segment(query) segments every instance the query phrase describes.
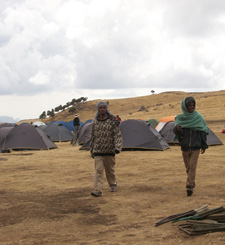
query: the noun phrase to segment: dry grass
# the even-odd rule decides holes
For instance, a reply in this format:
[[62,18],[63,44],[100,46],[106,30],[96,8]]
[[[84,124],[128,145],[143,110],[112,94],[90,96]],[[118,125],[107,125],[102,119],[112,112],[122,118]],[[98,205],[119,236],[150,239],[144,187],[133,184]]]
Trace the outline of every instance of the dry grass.
[[[177,115],[175,114],[181,113],[180,104],[181,106],[181,101],[184,97],[191,96],[195,97],[197,104],[197,110],[204,116],[206,120],[224,120],[223,112],[225,108],[225,90],[221,91],[213,92],[198,93],[174,92],[167,92],[146,96],[131,98],[124,99],[104,100],[109,102],[109,109],[111,113],[115,115],[119,114],[123,120],[128,119],[139,119],[148,120],[152,118],[159,119],[166,116]],[[95,100],[89,101],[79,104],[78,108],[78,112],[80,115],[80,120],[84,122],[85,121],[94,117],[96,113],[96,105],[99,100]],[[69,121],[75,118],[73,114],[69,114],[68,110],[66,110],[57,114],[56,114],[54,118],[46,118],[43,122],[48,123],[51,121],[56,121],[60,120]],[[31,119],[18,122],[20,123],[26,121],[28,122],[38,120],[40,119]],[[218,113],[214,113],[216,109]]]
[[[190,210],[208,203],[210,207],[224,206],[225,197],[224,176],[224,162],[225,154],[224,145],[211,147],[199,159],[196,183],[196,189],[192,197],[187,197],[185,191],[185,173],[179,146],[173,146],[165,151],[137,151],[123,152],[117,156],[116,172],[118,184],[118,192],[110,193],[105,180],[102,198],[95,198],[90,195],[93,185],[94,163],[88,151],[80,151],[78,146],[72,147],[69,143],[58,143],[58,149],[46,151],[33,151],[15,152],[2,154],[0,161],[1,186],[0,193],[0,244],[77,244],[81,245],[92,244],[110,245],[129,244],[225,244],[224,232],[208,234],[196,237],[190,237],[179,230],[176,224],[169,223],[158,227],[153,226],[156,222],[169,215]],[[118,114],[123,118],[139,118],[148,119],[153,117],[158,119],[165,116],[180,113],[180,100],[188,94],[181,92],[147,96],[130,100],[110,100],[110,109],[112,113]],[[198,109],[209,122],[209,126],[225,144],[225,134],[220,133],[224,125],[224,118],[221,112],[224,108],[224,91],[219,92],[203,93],[195,94]],[[145,106],[149,111],[138,112],[141,106]],[[80,111],[81,117],[87,119],[86,112]],[[90,114],[90,118],[95,114],[94,106],[96,100],[93,104],[93,110]]]

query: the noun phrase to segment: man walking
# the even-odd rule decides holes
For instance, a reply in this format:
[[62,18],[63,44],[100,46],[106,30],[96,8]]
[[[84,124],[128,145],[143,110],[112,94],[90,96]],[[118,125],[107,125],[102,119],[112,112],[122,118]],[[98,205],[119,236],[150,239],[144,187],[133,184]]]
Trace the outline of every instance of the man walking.
[[80,125],[79,115],[77,114],[76,114],[73,121],[74,129],[74,133],[72,141],[72,145],[73,147],[76,143],[79,129]]
[[174,133],[178,136],[179,142],[181,146],[182,153],[183,159],[185,166],[187,175],[186,186],[187,196],[191,196],[195,187],[195,181],[197,165],[199,154],[203,154],[208,147],[207,143],[207,139],[206,135],[210,132],[203,117],[200,113],[195,110],[196,104],[194,97],[187,97],[182,100],[181,107],[183,113],[176,116],[175,121]]
[[104,178],[104,170],[105,170],[107,181],[111,191],[113,192],[116,191],[117,184],[116,180],[115,171],[115,154],[121,153],[122,147],[122,136],[119,127],[118,123],[115,121],[114,116],[109,113],[108,108],[108,104],[105,102],[99,102],[97,105],[97,113],[92,123],[91,137],[90,142],[90,150],[91,154],[95,161],[95,165],[94,188],[91,194],[92,196],[99,197],[102,195],[102,191]]

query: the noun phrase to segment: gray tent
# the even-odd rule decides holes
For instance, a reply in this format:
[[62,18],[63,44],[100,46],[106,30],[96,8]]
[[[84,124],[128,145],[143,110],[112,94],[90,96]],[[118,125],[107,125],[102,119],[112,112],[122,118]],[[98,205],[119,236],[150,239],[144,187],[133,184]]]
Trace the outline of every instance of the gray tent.
[[159,132],[162,136],[167,142],[169,144],[178,144],[178,139],[173,131],[175,121],[174,123],[174,121],[170,121],[166,123],[165,124]]
[[[167,142],[169,144],[178,144],[178,140],[173,131],[173,130],[175,123],[174,121],[168,121],[159,132],[162,136]],[[210,146],[217,145],[221,145],[223,144],[220,140],[209,127],[209,134],[207,136],[207,144]]]
[[81,127],[79,131],[78,137],[78,141],[80,145],[82,145],[86,143],[90,138],[91,134],[91,128],[92,122],[87,122],[85,123],[81,126]]
[[34,127],[30,124],[23,124],[10,128],[1,128],[0,131],[0,148],[1,150],[16,149],[46,149],[57,148],[57,147],[48,137],[43,131],[36,127]]
[[169,146],[167,143],[155,128],[150,125],[144,121],[132,119],[128,120],[126,120],[120,123],[120,129],[122,134],[123,140],[123,150],[136,149],[145,150],[143,149],[150,150],[164,150],[169,148]]
[[0,127],[0,147],[3,143],[4,144],[5,139],[6,137],[12,129],[13,127],[12,126],[8,127],[4,126],[6,127]]
[[17,124],[13,123],[2,123],[1,125],[0,123],[0,128],[5,127],[13,127]]
[[[167,143],[159,133],[150,125],[144,121],[132,119],[128,120],[127,120],[120,123],[120,128],[123,140],[123,150],[164,150],[169,148],[169,146]],[[89,150],[90,146],[90,140],[89,140],[79,149],[82,150]]]
[[40,129],[44,131],[50,138],[53,142],[57,142],[70,141],[72,140],[73,136],[72,132],[66,128],[66,127],[61,124],[55,123],[51,123],[46,126],[45,125],[41,126],[40,125]]

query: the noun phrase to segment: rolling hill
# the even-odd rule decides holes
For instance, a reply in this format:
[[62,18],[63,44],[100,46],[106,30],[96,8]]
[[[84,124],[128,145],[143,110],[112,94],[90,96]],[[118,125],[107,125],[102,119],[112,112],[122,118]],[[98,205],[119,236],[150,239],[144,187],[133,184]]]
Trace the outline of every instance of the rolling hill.
[[[103,99],[88,101],[81,103],[77,106],[77,112],[79,113],[81,121],[85,121],[94,117],[96,113],[96,105],[100,100],[109,101],[109,109],[111,113],[115,115],[119,115],[123,120],[128,119],[140,119],[147,120],[152,118],[159,119],[163,117],[174,115],[181,113],[180,105],[183,98],[189,96],[193,96],[196,100],[196,110],[200,112],[208,122],[211,121],[224,121],[224,116],[223,112],[225,107],[225,89],[220,91],[206,92],[183,92],[181,91],[165,92],[158,94],[153,94],[146,96],[137,97],[120,99]],[[41,121],[48,123],[52,121],[56,121],[60,120],[69,121],[74,118],[74,114],[69,113],[69,109],[65,109],[67,110],[57,113],[53,118],[47,118]],[[31,119],[25,121],[29,122],[34,121],[40,119]],[[49,108],[46,108],[47,111]]]

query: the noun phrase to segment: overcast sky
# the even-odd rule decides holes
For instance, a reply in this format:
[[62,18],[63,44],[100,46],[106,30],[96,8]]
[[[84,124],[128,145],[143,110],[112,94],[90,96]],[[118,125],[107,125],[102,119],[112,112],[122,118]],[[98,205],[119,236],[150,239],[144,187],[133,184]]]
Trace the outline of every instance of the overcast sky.
[[38,118],[42,112],[65,104],[75,98],[86,97],[90,100],[100,99],[127,98],[151,94],[152,88],[157,93],[168,91],[186,91],[191,92],[225,90],[225,0],[93,0],[0,0],[0,101],[1,105],[0,116],[9,116],[22,119]]

